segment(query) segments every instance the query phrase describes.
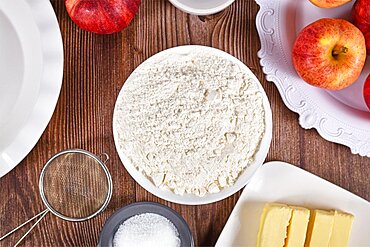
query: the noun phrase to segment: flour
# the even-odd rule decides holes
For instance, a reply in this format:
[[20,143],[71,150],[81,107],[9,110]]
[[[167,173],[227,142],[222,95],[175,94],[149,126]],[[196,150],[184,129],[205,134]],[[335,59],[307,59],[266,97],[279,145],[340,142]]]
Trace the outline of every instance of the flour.
[[265,113],[263,105],[263,96],[256,81],[236,64],[220,56],[199,51],[189,55],[175,55],[159,60],[149,66],[145,66],[133,73],[133,79],[126,82],[117,104],[116,113],[116,123],[120,147],[135,167],[152,181],[157,187],[170,190],[179,195],[186,193],[203,196],[207,193],[216,193],[226,187],[233,185],[238,177],[253,161],[265,131]]

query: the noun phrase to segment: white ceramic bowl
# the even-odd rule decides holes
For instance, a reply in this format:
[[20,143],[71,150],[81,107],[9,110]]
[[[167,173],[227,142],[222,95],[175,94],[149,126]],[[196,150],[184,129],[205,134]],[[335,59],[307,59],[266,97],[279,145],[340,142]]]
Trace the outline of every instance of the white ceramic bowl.
[[259,81],[247,66],[238,59],[227,53],[217,49],[205,46],[191,45],[186,45],[165,50],[151,57],[138,66],[132,74],[128,78],[125,84],[134,78],[135,74],[140,73],[141,70],[151,65],[159,60],[174,56],[181,56],[195,52],[199,52],[212,53],[233,62],[239,66],[252,78],[258,83],[261,92],[263,96],[263,105],[265,112],[265,132],[261,142],[260,147],[255,156],[254,162],[250,164],[239,177],[233,186],[221,190],[220,192],[212,194],[207,194],[203,197],[201,197],[191,194],[178,195],[170,191],[163,190],[157,187],[144,175],[135,168],[120,147],[118,135],[117,120],[117,107],[120,103],[125,86],[123,86],[117,99],[113,117],[113,132],[116,149],[124,166],[131,176],[145,189],[156,196],[169,201],[181,204],[192,205],[200,205],[219,201],[232,195],[244,187],[250,180],[255,173],[262,165],[267,155],[270,146],[272,135],[272,115],[269,101],[262,86]]
[[63,42],[55,13],[49,0],[0,0],[0,177],[6,174],[18,164],[33,148],[41,136],[51,118],[58,99],[63,77]]
[[195,15],[208,15],[216,13],[221,11],[226,8],[234,2],[236,0],[169,0],[174,6],[185,12]]

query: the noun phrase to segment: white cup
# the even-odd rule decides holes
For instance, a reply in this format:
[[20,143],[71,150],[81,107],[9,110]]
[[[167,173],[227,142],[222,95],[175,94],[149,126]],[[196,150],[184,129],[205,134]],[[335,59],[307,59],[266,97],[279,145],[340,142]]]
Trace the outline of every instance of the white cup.
[[235,0],[169,0],[174,6],[181,10],[190,14],[203,16],[204,15],[208,15],[213,14],[219,12],[223,10],[232,4]]

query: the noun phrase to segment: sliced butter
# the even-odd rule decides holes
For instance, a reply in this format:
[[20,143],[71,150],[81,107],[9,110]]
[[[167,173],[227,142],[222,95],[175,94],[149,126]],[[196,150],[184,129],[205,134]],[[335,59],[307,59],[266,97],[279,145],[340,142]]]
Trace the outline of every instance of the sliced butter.
[[334,212],[332,211],[317,210],[313,210],[311,214],[311,215],[308,227],[305,246],[308,247],[317,247],[328,246],[329,244],[330,239],[332,231],[334,219]]
[[291,217],[292,209],[286,205],[282,204],[272,203],[270,204],[266,204],[263,210],[261,218],[260,227],[257,239],[257,247],[283,247],[284,245],[287,234],[287,229]]
[[329,244],[330,247],[344,247],[348,246],[349,239],[353,221],[354,221],[354,217],[353,215],[338,211],[334,211],[334,219],[332,232]]
[[290,223],[288,229],[288,235],[286,240],[285,247],[302,247],[304,246],[306,237],[307,229],[309,221],[310,214],[310,210],[302,207],[297,207],[291,206],[292,210],[292,215],[290,221]]

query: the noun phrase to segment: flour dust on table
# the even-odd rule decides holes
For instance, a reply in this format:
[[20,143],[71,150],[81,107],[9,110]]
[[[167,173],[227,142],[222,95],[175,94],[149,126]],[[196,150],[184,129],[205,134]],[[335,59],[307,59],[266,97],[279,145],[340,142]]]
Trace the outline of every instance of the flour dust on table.
[[182,195],[186,193],[201,196],[211,193],[216,193],[226,187],[232,186],[240,175],[254,160],[265,131],[265,111],[263,105],[263,95],[259,87],[259,83],[237,64],[223,57],[200,50],[196,50],[188,54],[171,56],[157,60],[149,66],[143,66],[132,74],[132,79],[126,82],[117,101],[115,124],[117,126],[118,140],[121,149],[136,168],[146,176],[158,187]]

